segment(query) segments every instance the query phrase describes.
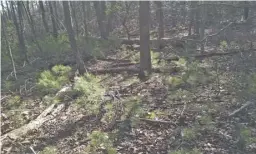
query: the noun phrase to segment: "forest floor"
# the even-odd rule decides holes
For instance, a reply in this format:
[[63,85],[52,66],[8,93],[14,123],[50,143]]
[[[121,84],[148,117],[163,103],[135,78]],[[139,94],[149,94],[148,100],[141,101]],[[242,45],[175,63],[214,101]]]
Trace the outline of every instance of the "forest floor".
[[[196,63],[190,62],[186,59],[186,67],[183,60],[163,62],[167,67],[164,73],[152,73],[148,79],[144,81],[140,81],[138,77],[131,73],[109,73],[95,75],[101,79],[100,85],[105,88],[108,95],[114,94],[109,103],[116,106],[114,112],[108,112],[107,106],[105,106],[105,112],[99,113],[104,115],[87,115],[84,109],[76,104],[74,98],[68,99],[71,105],[64,111],[60,111],[56,117],[47,121],[39,128],[30,132],[20,139],[3,144],[1,149],[6,153],[34,153],[33,151],[41,151],[47,147],[51,146],[57,149],[56,153],[87,153],[83,152],[91,141],[89,134],[96,130],[108,133],[113,142],[113,146],[119,153],[136,154],[141,153],[163,154],[179,152],[182,153],[181,149],[200,151],[202,153],[208,153],[225,154],[229,153],[240,154],[254,154],[256,150],[256,112],[255,107],[249,107],[233,116],[229,115],[238,109],[249,100],[240,99],[244,96],[243,89],[234,86],[237,82],[237,76],[248,73],[245,71],[255,71],[256,65],[252,62],[255,57],[255,53],[244,53],[242,57],[241,54],[234,54],[225,56],[207,57],[201,59]],[[2,100],[1,113],[2,128],[1,132],[5,134],[20,127],[36,118],[47,106],[41,99],[32,93],[30,96],[22,96],[18,94],[6,93],[2,93]],[[131,65],[132,59],[136,62],[136,58],[135,54],[140,54],[135,50],[129,50],[125,47],[111,53],[103,59],[99,60],[92,60],[86,64],[89,69],[106,70],[110,68],[129,67],[137,67],[138,64]],[[191,76],[190,81],[183,84],[175,83],[174,79],[179,78],[185,73],[190,71]],[[15,110],[12,107],[12,111],[8,105],[8,100],[15,98],[14,95],[19,95],[18,103],[20,107]],[[165,55],[171,51],[179,51],[170,47],[166,47],[161,54]],[[185,67],[182,70],[174,72],[167,70],[174,67]],[[18,115],[24,115],[19,117],[22,124],[15,124],[15,118]],[[152,61],[154,67],[162,67],[156,61]],[[128,108],[132,108],[136,105],[136,110],[129,113]],[[104,153],[104,150],[99,147],[97,153]],[[121,59],[124,61],[112,61],[107,59]],[[180,52],[172,54],[179,56]],[[27,115],[29,120],[25,120]],[[245,56],[247,54],[251,56]]]

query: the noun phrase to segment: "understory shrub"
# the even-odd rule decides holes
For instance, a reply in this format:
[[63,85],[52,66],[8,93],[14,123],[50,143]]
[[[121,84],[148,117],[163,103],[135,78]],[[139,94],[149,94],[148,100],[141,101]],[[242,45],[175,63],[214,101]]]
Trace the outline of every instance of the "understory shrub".
[[88,114],[97,113],[99,108],[102,97],[105,92],[105,88],[100,85],[100,81],[101,79],[91,74],[87,73],[83,76],[79,77],[75,80],[74,90],[81,94],[81,96],[75,101],[79,104],[83,106],[86,110]]
[[191,150],[186,150],[184,149],[178,150],[174,152],[169,152],[169,154],[202,154],[202,152],[199,152],[201,151],[196,148],[195,148]]
[[65,84],[69,83],[68,73],[71,71],[71,67],[67,66],[59,65],[55,65],[51,70],[51,71],[48,70],[44,71],[41,73],[37,84],[40,91],[44,93],[54,93],[61,89]]
[[57,149],[55,147],[51,146],[47,147],[45,147],[42,152],[41,150],[38,154],[57,154]]
[[100,153],[115,154],[117,153],[116,149],[113,146],[113,142],[109,135],[107,133],[99,131],[93,131],[89,136],[90,141],[85,150],[86,153],[90,153],[94,154],[95,153]]

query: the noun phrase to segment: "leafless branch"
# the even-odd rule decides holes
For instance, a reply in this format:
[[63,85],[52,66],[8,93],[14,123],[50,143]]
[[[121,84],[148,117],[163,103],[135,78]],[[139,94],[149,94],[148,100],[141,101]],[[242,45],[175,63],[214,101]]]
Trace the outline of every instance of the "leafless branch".
[[234,111],[230,114],[229,113],[229,117],[232,117],[236,115],[248,107],[256,103],[249,101],[247,102],[242,106],[238,109]]
[[33,153],[33,154],[37,154],[31,146],[30,147],[30,148]]

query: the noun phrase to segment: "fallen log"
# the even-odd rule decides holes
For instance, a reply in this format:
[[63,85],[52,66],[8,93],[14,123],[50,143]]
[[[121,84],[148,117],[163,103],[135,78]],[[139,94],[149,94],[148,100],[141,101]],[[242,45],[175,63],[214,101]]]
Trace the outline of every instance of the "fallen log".
[[159,58],[159,60],[172,61],[179,61],[179,57],[177,56],[172,56],[174,57],[163,58]]
[[[120,68],[116,68],[100,69],[88,70],[89,73],[96,74],[112,74],[124,72],[132,73],[136,74],[140,73],[140,71],[139,67],[118,67]],[[173,67],[171,68],[152,68],[152,72],[157,73],[168,73],[170,74],[178,72],[181,69],[177,67]]]
[[[8,137],[14,140],[15,140],[21,137],[26,135],[26,134],[32,130],[38,129],[40,127],[47,121],[48,121],[55,117],[59,112],[60,111],[65,107],[64,103],[59,103],[61,104],[53,104],[51,105],[42,112],[36,119],[21,127],[11,131],[1,136],[1,140],[0,138],[1,143]],[[65,87],[64,86],[55,96],[55,97],[59,97],[64,93],[70,89],[71,88]]]
[[216,56],[223,56],[237,54],[239,53],[250,52],[256,51],[256,49],[251,49],[245,50],[239,49],[235,49],[233,50],[229,50],[229,52],[219,52],[211,53],[207,53],[196,55],[192,55],[192,57],[199,58],[204,58]]
[[130,60],[124,59],[120,59],[106,58],[97,58],[97,60],[105,61],[110,62],[124,62],[122,63],[128,62],[132,62]]
[[51,105],[38,116],[37,118],[26,125],[23,126],[17,129],[11,131],[6,134],[5,133],[2,137],[1,135],[1,142],[8,137],[14,140],[16,140],[16,139],[25,135],[30,131],[36,129],[37,129],[45,122],[51,119],[52,117],[53,116],[48,116],[48,114],[50,114],[53,110],[55,105],[53,104]]
[[198,58],[204,58],[216,56],[223,56],[236,54],[241,52],[239,51],[233,51],[231,52],[222,52],[208,53],[196,55],[194,55],[191,57]]
[[143,118],[139,118],[140,121],[143,121],[149,123],[162,124],[166,125],[170,125],[177,126],[177,124],[171,121],[159,120],[155,120]]
[[[181,47],[183,48],[185,44],[185,40],[181,40],[169,38],[162,38],[160,42],[161,45],[171,44],[173,46],[177,47]],[[139,45],[140,44],[140,40],[139,38],[133,39],[129,39],[131,40],[121,38],[120,41],[121,39],[121,44],[129,45],[133,45],[135,44]],[[159,44],[159,40],[157,39],[151,39],[150,42],[150,44],[154,45],[152,46],[157,46]]]
[[110,66],[115,67],[122,67],[127,66],[138,65],[139,67],[139,63],[115,63]]
[[[242,50],[235,49],[237,50],[231,50],[228,52],[221,52],[207,53],[192,55],[184,57],[187,58],[197,58],[195,59],[206,58],[216,56],[225,56],[237,54],[239,53],[250,52],[256,51],[256,49],[251,49],[240,51]],[[178,60],[178,57],[174,56],[176,57],[161,58],[161,60],[171,61],[176,60]]]
[[250,106],[256,103],[249,101],[247,102],[242,106],[238,109],[234,111],[230,114],[229,113],[229,117],[232,117],[236,115],[244,110]]

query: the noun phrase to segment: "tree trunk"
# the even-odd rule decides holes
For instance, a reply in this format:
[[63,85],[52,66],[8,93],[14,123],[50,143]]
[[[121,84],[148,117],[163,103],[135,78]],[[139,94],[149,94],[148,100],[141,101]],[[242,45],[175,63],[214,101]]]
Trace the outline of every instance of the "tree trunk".
[[91,2],[89,1],[84,2],[86,3],[86,12],[88,21],[92,20],[91,19],[91,11],[92,13],[91,6]]
[[84,31],[85,36],[88,37],[88,33],[87,24],[87,16],[85,6],[86,2],[82,2],[82,5],[83,17]]
[[73,51],[76,57],[74,58],[76,58],[77,68],[80,74],[83,74],[85,71],[84,64],[81,58],[80,52],[79,52],[76,44],[76,40],[74,34],[74,33],[71,22],[70,11],[68,1],[63,1],[64,17],[64,19],[66,27],[68,34],[69,39],[71,48]]
[[35,4],[37,7],[36,0],[35,2],[31,2],[31,5],[32,15],[35,14],[36,10],[35,12]]
[[106,39],[107,39],[107,34],[106,36],[105,29],[103,23],[103,19],[104,21],[101,11],[101,6],[99,1],[95,1],[93,2],[96,14],[98,24],[100,32],[101,38]]
[[29,1],[27,1],[27,6],[26,8],[23,2],[23,6],[26,13],[29,25],[31,29],[33,37],[32,40],[36,45],[38,48],[40,52],[44,52],[43,51],[40,45],[37,40],[37,34],[35,28],[36,30],[33,18],[31,14],[29,5]]
[[56,21],[54,17],[55,17],[52,4],[54,2],[49,1],[49,3],[48,1],[49,5],[51,17],[53,29],[52,36],[53,34],[53,37],[57,38],[58,36],[57,28],[56,23]]
[[44,5],[42,1],[39,1],[39,4],[41,12],[42,19],[43,23],[46,33],[50,32],[49,31],[48,25],[46,20],[45,13]]
[[10,10],[8,1],[6,1],[5,5],[6,3],[6,6],[8,15],[8,19],[11,20],[12,20],[12,15]]
[[[26,62],[29,63],[29,61],[27,55],[27,50],[25,45],[25,41],[24,37],[23,32],[21,29],[20,24],[18,22],[15,14],[14,3],[15,2],[11,1],[11,6],[13,18],[14,24],[16,29],[17,37],[18,35],[19,44],[19,48],[21,55]],[[18,15],[21,22],[22,19],[21,10],[20,6],[21,8],[21,2],[16,3],[18,4]]]
[[149,35],[149,26],[150,15],[150,11],[149,2],[147,1],[140,1],[139,4],[139,15],[140,33],[140,75],[141,77],[145,76],[145,70],[147,73],[151,73],[152,66],[151,65],[151,59],[149,43],[150,36]]
[[[195,29],[195,33],[198,34],[199,34],[200,20],[200,9],[198,8],[196,9],[195,18],[195,27],[194,25]],[[196,3],[195,6],[198,7],[198,2],[194,2]]]
[[8,55],[12,64],[14,76],[15,78],[15,80],[17,80],[16,71],[15,63],[13,58],[11,48],[8,40],[6,36],[6,26],[7,28],[6,23],[6,19],[5,17],[1,17],[1,23],[2,29],[1,27],[2,32],[1,30],[2,34],[2,37],[5,42],[6,46],[6,51],[9,51]]
[[56,24],[57,31],[58,33],[58,29],[59,30],[61,26],[58,25],[58,19],[59,19],[58,15],[58,11],[56,3],[56,1],[51,2],[53,3],[54,12],[54,16]]
[[[247,19],[249,15],[249,8],[250,7],[246,6],[244,8],[244,17],[243,15],[244,20],[248,20]],[[249,2],[247,1],[244,2],[245,5],[249,5]]]
[[186,1],[181,1],[182,4],[181,9],[181,13],[183,18],[182,23],[184,26],[186,23],[186,18],[187,14],[186,5],[187,5]]
[[104,31],[107,38],[109,36],[109,32],[107,28],[106,12],[106,2],[103,0],[104,1],[100,1],[101,6],[100,4],[101,8],[100,11],[101,9],[101,11],[103,22]]
[[189,16],[190,20],[188,31],[189,35],[188,33],[189,37],[192,33],[192,27],[194,24],[194,23],[195,9],[194,11],[195,7],[195,4],[197,4],[193,1],[191,1],[190,4],[190,16],[189,14],[190,18]]
[[162,7],[162,2],[160,1],[156,1],[155,3],[157,7],[156,14],[158,25],[158,37],[163,38],[164,36],[164,22],[163,18],[164,18]]
[[127,19],[128,18],[130,9],[132,2],[129,3],[128,1],[123,2],[125,3],[125,7],[126,13],[125,17],[123,19],[122,24],[127,35],[128,40],[130,40],[131,34],[130,34],[128,26],[126,25]]
[[70,1],[71,13],[72,19],[72,23],[74,23],[75,30],[75,34],[77,37],[78,38],[79,31],[78,26],[78,22],[76,16],[76,8],[75,10],[76,4],[75,6],[76,2],[77,1]]
[[1,1],[1,7],[2,11],[1,9],[3,15],[2,16],[6,18],[8,18],[8,14],[6,13],[5,8],[3,4],[3,1]]
[[108,21],[107,30],[108,32],[112,32],[113,30],[113,23],[114,11],[113,11],[115,7],[116,3],[116,1],[112,1],[110,2],[111,4],[111,11],[109,15],[108,16]]
[[158,49],[161,49],[162,48],[161,41],[161,40],[164,36],[164,19],[163,21],[164,15],[163,17],[162,2],[160,1],[156,1],[155,3],[157,7],[156,10],[157,8],[156,12],[156,16],[158,24]]
[[[202,6],[200,8],[201,19],[200,26],[200,40],[203,40],[204,39],[205,31],[205,19],[206,15],[204,14],[206,14],[205,7],[207,6],[202,5],[205,3],[203,1],[201,2]],[[204,51],[204,42],[202,42],[201,45],[201,50],[200,48],[202,54]]]

